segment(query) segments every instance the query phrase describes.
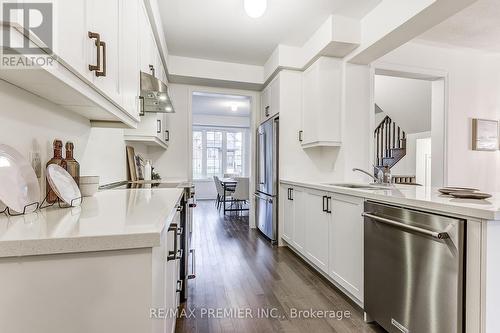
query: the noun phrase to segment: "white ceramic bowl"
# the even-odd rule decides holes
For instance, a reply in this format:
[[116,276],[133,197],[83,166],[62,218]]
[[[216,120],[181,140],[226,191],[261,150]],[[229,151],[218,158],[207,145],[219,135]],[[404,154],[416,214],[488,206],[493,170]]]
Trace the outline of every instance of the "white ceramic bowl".
[[100,177],[98,176],[81,176],[79,179],[79,183],[80,185],[85,184],[99,184],[99,181]]
[[94,195],[98,190],[99,188],[99,184],[97,183],[95,184],[80,184],[80,190],[83,197],[90,197]]

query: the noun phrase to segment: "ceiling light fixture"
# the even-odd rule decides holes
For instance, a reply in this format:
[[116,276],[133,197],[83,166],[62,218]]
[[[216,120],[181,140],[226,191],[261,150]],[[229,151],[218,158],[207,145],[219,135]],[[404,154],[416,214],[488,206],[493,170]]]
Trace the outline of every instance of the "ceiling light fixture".
[[267,8],[267,0],[244,0],[244,8],[248,16],[252,18],[258,18],[262,16],[266,10]]
[[238,108],[238,107],[235,103],[231,105],[231,110],[234,112],[236,112]]

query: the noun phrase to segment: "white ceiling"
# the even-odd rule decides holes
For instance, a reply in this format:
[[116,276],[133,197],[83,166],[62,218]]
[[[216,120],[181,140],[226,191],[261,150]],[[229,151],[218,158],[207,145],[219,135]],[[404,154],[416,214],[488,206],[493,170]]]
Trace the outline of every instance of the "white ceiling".
[[497,0],[478,0],[478,1],[421,35],[418,39],[421,40],[458,47],[464,47],[489,52],[500,53],[500,2]]
[[381,2],[381,0],[268,0],[267,10],[262,17],[255,19],[248,17],[243,8],[243,0],[163,0],[159,2],[169,52],[174,55],[249,64],[263,65],[279,43],[291,46],[302,46],[308,39],[326,19],[332,13],[361,18],[368,12]]
[[[246,117],[250,117],[250,98],[246,96],[233,95],[215,94],[210,93],[194,92],[192,102],[192,110],[193,114],[204,115],[229,116]],[[231,106],[236,106],[238,110],[233,111]]]

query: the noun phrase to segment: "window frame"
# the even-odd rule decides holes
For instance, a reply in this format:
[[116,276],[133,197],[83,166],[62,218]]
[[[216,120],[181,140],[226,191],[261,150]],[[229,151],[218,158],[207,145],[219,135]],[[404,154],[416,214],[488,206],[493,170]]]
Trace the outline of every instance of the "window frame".
[[[222,154],[221,159],[221,173],[217,176],[222,177],[225,172],[226,174],[227,160],[227,133],[242,133],[242,176],[246,175],[248,171],[247,162],[249,151],[249,147],[248,143],[249,137],[249,128],[247,127],[214,126],[208,126],[192,125],[192,133],[197,132],[202,132],[202,176],[198,178],[195,177],[194,172],[194,167],[192,171],[192,177],[194,181],[212,180],[213,175],[207,176],[207,132],[222,132],[222,146],[221,150]],[[193,158],[194,160],[194,144],[192,147],[193,152],[191,164],[194,166]]]

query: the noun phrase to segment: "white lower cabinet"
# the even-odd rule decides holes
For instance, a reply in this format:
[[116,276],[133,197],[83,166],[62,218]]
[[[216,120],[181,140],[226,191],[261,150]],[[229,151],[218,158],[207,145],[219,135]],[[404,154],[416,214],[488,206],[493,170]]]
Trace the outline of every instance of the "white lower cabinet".
[[329,267],[329,275],[346,290],[359,300],[363,301],[363,219],[362,215],[364,202],[364,199],[356,197],[337,194],[333,194],[331,208],[333,219],[330,229],[329,244],[330,242]]
[[363,219],[362,215],[364,202],[363,198],[356,197],[285,184],[281,184],[281,198],[283,225],[281,236],[286,243],[303,256],[323,274],[328,276],[339,286],[348,292],[349,296],[359,303],[363,303]]
[[293,240],[294,236],[293,224],[295,219],[294,216],[294,212],[293,187],[287,186],[281,186],[280,197],[280,202],[281,212],[283,220],[283,226],[282,237],[285,241],[289,243]]
[[291,242],[296,249],[303,254],[305,254],[306,238],[306,219],[307,217],[306,210],[305,193],[302,188],[294,187],[293,190],[293,207],[294,211],[293,216],[294,216],[293,223],[293,237]]
[[328,208],[331,197],[325,192],[310,189],[306,189],[304,199],[304,214],[305,219],[303,220],[306,237],[305,250],[306,257],[317,267],[326,273],[328,272],[329,256],[329,231],[331,224],[331,212]]

